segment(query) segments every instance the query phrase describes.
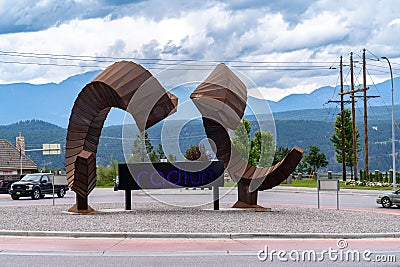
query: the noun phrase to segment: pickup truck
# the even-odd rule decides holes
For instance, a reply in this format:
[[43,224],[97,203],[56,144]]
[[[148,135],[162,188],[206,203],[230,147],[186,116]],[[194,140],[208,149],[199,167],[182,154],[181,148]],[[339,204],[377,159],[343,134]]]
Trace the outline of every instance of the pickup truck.
[[8,194],[11,188],[11,184],[20,180],[21,178],[23,178],[18,175],[14,176],[12,176],[5,178],[0,178],[0,193],[7,194]]
[[68,189],[67,183],[65,178],[65,184],[60,185],[59,182],[53,186],[54,176],[54,174],[50,173],[37,173],[33,174],[28,174],[23,177],[20,181],[13,183],[9,192],[13,200],[17,200],[21,197],[30,197],[35,200],[42,198],[44,198],[45,194],[53,194],[53,188],[54,186],[54,193],[56,193],[58,197],[62,198],[65,194]]

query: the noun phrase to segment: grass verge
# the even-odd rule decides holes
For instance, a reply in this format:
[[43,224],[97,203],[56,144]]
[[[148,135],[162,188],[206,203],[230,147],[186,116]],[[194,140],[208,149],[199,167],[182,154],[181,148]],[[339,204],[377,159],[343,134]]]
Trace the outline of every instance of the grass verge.
[[[350,185],[346,185],[344,181],[340,181],[339,183],[341,189],[351,189],[370,190],[392,190],[392,187],[374,186],[368,186]],[[292,180],[292,184],[280,184],[283,186],[304,187],[315,188],[317,187],[317,180]]]

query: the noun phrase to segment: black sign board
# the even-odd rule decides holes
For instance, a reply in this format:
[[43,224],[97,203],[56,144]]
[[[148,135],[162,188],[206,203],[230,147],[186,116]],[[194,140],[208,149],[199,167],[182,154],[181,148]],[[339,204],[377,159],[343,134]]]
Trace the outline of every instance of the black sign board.
[[176,162],[172,163],[168,162],[154,163],[145,163],[119,164],[119,182],[118,189],[121,190],[158,189],[185,187],[223,187],[223,181],[224,165],[222,161],[212,161],[208,162],[196,161],[191,161],[189,162]]

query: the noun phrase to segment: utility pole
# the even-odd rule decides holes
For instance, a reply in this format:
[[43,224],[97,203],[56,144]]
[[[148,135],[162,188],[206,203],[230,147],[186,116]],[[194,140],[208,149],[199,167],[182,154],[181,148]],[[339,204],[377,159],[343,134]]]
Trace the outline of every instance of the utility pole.
[[350,66],[351,86],[351,90],[346,92],[340,93],[340,95],[351,94],[352,112],[352,130],[353,150],[353,160],[354,174],[354,178],[357,182],[358,178],[357,157],[357,146],[356,141],[357,143],[356,132],[356,128],[355,107],[355,97],[354,93],[359,92],[360,92],[364,89],[359,89],[355,90],[354,87],[354,81],[353,60],[353,54],[351,51],[350,56]]
[[368,129],[367,108],[367,93],[366,74],[366,62],[365,53],[366,49],[364,47],[363,52],[363,84],[364,108],[364,152],[365,172],[366,178],[368,181],[369,173],[369,164],[368,145]]
[[340,93],[341,100],[340,98],[341,106],[341,135],[342,155],[342,180],[346,182],[346,157],[345,138],[344,119],[344,98],[343,91],[344,93],[343,84],[343,68],[342,55],[340,58],[340,89],[341,95]]
[[347,177],[346,172],[346,153],[345,138],[344,117],[344,104],[347,103],[351,103],[351,101],[344,101],[344,97],[343,70],[343,58],[341,55],[340,60],[340,94],[339,92],[340,97],[340,101],[330,100],[328,100],[328,103],[335,103],[340,102],[341,106],[340,116],[341,124],[341,141],[342,151],[341,155],[342,159],[342,180],[345,181]]
[[361,90],[363,91],[363,95],[364,113],[364,152],[365,172],[366,178],[368,181],[369,173],[369,155],[368,134],[368,126],[367,107],[367,102],[368,98],[375,98],[380,96],[367,96],[367,91],[369,88],[367,87],[366,76],[366,62],[365,53],[366,49],[363,49],[363,88],[356,90],[357,91]]
[[354,180],[357,181],[358,179],[357,157],[357,146],[356,141],[357,143],[356,132],[356,124],[355,111],[354,82],[353,60],[353,54],[351,51],[350,55],[350,59],[351,85],[351,91],[352,111],[352,129],[353,149],[353,162],[354,176]]
[[352,104],[352,127],[353,135],[352,133],[353,143],[353,150],[354,158],[353,162],[354,168],[354,179],[358,181],[357,154],[357,143],[356,131],[355,108],[355,97],[354,93],[363,92],[364,104],[364,151],[365,167],[366,179],[369,175],[369,167],[368,144],[368,131],[367,108],[367,98],[374,98],[380,96],[367,96],[367,92],[368,88],[366,82],[366,69],[365,48],[363,51],[363,88],[354,89],[354,82],[353,59],[353,53],[350,54],[350,61],[351,83],[351,90],[346,92],[341,92],[340,95],[351,94]]

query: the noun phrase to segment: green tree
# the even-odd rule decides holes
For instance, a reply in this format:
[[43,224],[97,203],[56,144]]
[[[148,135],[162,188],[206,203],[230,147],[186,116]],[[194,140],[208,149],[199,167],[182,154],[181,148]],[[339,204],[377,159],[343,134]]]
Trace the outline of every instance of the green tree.
[[157,154],[158,152],[158,157],[160,160],[161,161],[162,159],[166,159],[167,158],[163,150],[163,147],[161,143],[159,145],[158,143]]
[[273,136],[270,132],[255,131],[253,139],[251,141],[250,138],[251,126],[248,120],[243,119],[235,131],[235,135],[232,140],[234,148],[240,155],[240,156],[250,164],[254,166],[265,167],[271,166],[273,161],[274,155],[275,144]]
[[158,157],[155,152],[148,135],[147,131],[145,131],[138,134],[137,134],[135,139],[133,143],[132,154],[131,158],[129,160],[130,163],[135,162],[148,162],[146,161],[159,162]]
[[149,156],[150,163],[151,162],[159,162],[161,161],[159,157],[159,155],[157,155],[156,151],[152,150]]
[[[346,166],[350,168],[351,172],[351,177],[353,178],[354,157],[353,148],[353,133],[352,126],[351,113],[350,109],[346,109],[342,112],[344,112],[344,128],[345,156]],[[334,145],[336,155],[336,159],[338,163],[342,163],[342,143],[341,138],[342,140],[341,123],[341,117],[339,113],[336,117],[334,124],[334,132],[329,140],[332,141]],[[356,144],[357,152],[360,152],[360,132],[356,127]]]
[[241,122],[234,132],[236,136],[232,139],[234,147],[239,154],[244,160],[248,161],[249,157],[250,149],[250,136],[251,126],[248,120],[244,119],[243,118]]
[[253,138],[251,142],[249,161],[250,164],[254,166],[264,167],[268,167],[272,164],[274,156],[274,152],[275,146],[274,139],[271,133],[269,132],[256,131]]
[[199,146],[195,145],[192,146],[185,151],[185,155],[184,156],[187,160],[194,161],[194,160],[207,161],[211,160],[211,156],[208,153],[206,149],[204,144],[200,144]]
[[319,168],[328,166],[328,162],[325,154],[320,152],[320,149],[316,146],[310,146],[309,148],[310,150],[308,154],[304,157],[304,161],[307,165],[313,172],[317,172]]
[[289,148],[288,147],[284,147],[280,146],[275,150],[274,161],[273,159],[273,164],[277,164],[279,162],[284,158],[286,157],[289,152]]
[[97,179],[96,184],[98,185],[102,185],[105,180],[106,180],[107,174],[107,168],[101,164],[98,164],[97,169]]
[[186,150],[184,155],[185,159],[192,161],[198,160],[199,159],[201,154],[200,151],[199,147],[196,145],[192,145],[191,147]]
[[130,159],[129,160],[130,163],[137,162],[144,162],[148,161],[147,152],[145,145],[143,139],[144,141],[145,136],[143,131],[142,133],[136,135],[136,137],[134,141],[133,142],[132,155]]
[[110,161],[108,166],[106,167],[100,164],[97,167],[97,180],[96,185],[103,186],[107,186],[112,185],[113,181],[113,180],[118,174],[118,161],[116,160],[111,156]]
[[298,164],[296,169],[298,173],[307,173],[305,172],[309,173],[311,172],[310,168],[307,167],[307,163],[305,162],[304,158],[298,163],[300,164]]
[[147,131],[144,131],[144,138],[143,138],[147,154],[148,155],[150,156],[152,152],[153,150],[154,152],[154,148],[153,145],[152,145],[148,135]]
[[112,156],[111,156],[109,164],[109,167],[113,170],[115,175],[114,176],[114,177],[118,175],[118,162],[119,164],[118,160],[117,160]]

